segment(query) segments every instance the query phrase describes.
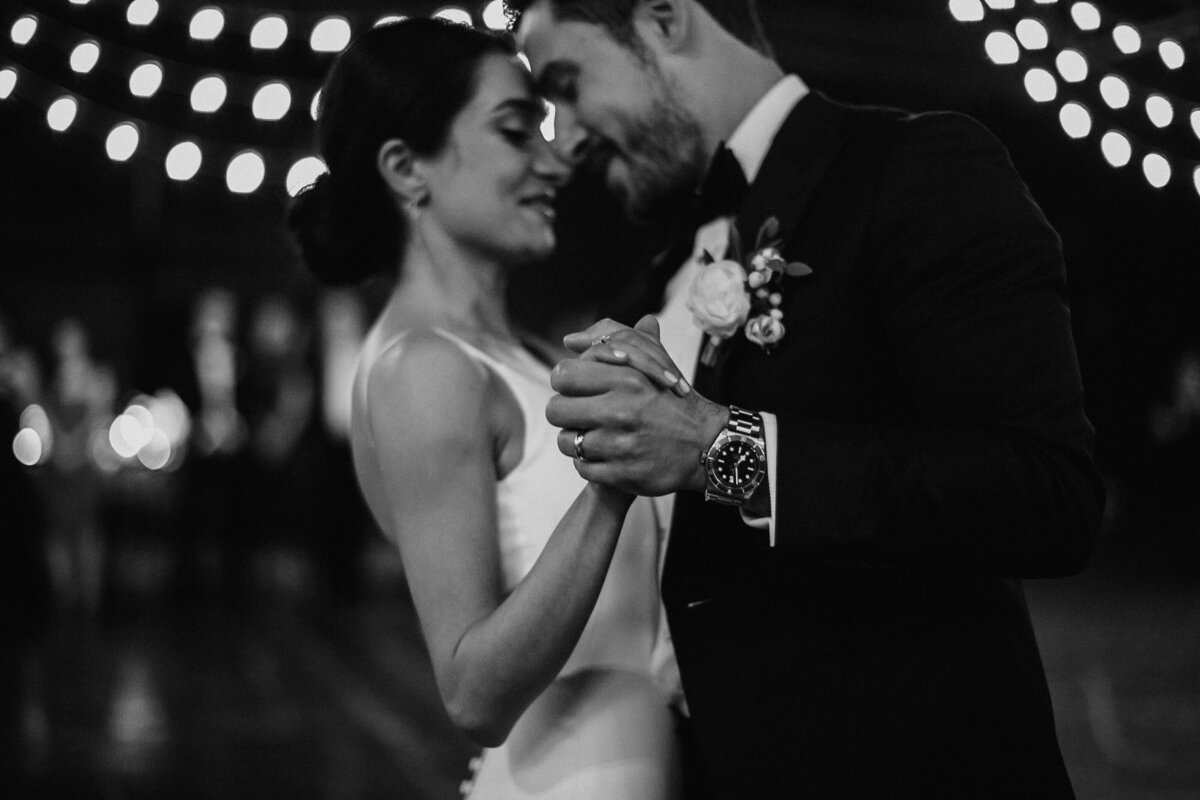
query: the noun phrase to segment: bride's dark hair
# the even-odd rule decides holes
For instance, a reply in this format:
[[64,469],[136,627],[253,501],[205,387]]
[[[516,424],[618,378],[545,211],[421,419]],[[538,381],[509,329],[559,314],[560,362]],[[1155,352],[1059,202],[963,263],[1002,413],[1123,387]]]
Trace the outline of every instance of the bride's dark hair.
[[480,61],[489,53],[514,54],[510,39],[438,19],[410,19],[377,27],[360,34],[335,61],[322,88],[316,124],[318,150],[328,169],[311,187],[296,195],[289,208],[287,221],[307,266],[324,283],[341,285],[357,283],[375,273],[395,269],[399,248],[408,231],[376,166],[380,146],[389,139],[401,138],[417,156],[435,156],[445,144],[451,123],[475,92]]

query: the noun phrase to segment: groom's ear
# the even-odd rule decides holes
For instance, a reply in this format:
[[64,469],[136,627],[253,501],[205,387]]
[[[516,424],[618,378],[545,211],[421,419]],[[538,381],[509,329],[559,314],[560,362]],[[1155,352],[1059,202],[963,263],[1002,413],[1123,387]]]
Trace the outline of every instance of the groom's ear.
[[377,154],[376,167],[386,185],[406,202],[422,203],[429,191],[414,154],[405,141],[394,137],[382,143]]
[[692,0],[640,0],[634,11],[634,24],[636,29],[641,29],[643,37],[648,41],[657,41],[661,47],[669,52],[681,50],[690,35],[693,16]]

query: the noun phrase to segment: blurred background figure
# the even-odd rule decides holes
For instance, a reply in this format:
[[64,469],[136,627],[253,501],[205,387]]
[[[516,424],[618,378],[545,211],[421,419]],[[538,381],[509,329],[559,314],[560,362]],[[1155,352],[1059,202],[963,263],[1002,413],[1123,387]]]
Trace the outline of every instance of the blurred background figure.
[[254,587],[291,593],[309,591],[313,585],[312,563],[320,530],[320,506],[324,489],[319,479],[321,472],[321,424],[311,316],[298,307],[298,302],[282,294],[269,294],[260,299],[251,312],[246,336],[247,364],[239,385],[239,406],[247,421],[248,441],[245,479],[239,482],[237,512],[246,528],[240,543],[249,550],[235,559],[254,572]]
[[37,629],[47,598],[47,575],[41,550],[42,510],[34,490],[33,476],[28,468],[40,454],[40,443],[29,440],[37,433],[22,433],[21,415],[37,401],[41,390],[41,373],[36,357],[31,349],[18,345],[8,319],[0,309],[0,436],[6,448],[0,451],[0,504],[4,520],[0,528],[7,543],[0,566],[0,634],[27,632]]
[[242,467],[240,457],[247,439],[247,426],[237,407],[237,391],[242,361],[238,338],[238,302],[234,292],[222,287],[212,287],[202,292],[193,304],[189,334],[189,374],[184,377],[186,399],[193,417],[189,456],[185,469],[184,512],[178,533],[177,566],[179,579],[176,583],[177,599],[183,602],[234,591],[229,579],[238,572],[230,557],[237,549],[237,537],[241,534],[232,500]]
[[94,440],[106,435],[117,393],[116,378],[111,368],[92,359],[87,328],[76,318],[65,318],[56,324],[51,334],[52,376],[44,404],[51,434],[47,443],[44,468],[40,473],[46,517],[45,548],[55,606],[61,610],[78,610],[91,617],[99,611],[104,583],[105,547],[103,527],[103,475],[92,454]]
[[1145,508],[1141,510],[1149,524],[1146,528],[1148,534],[1158,539],[1157,546],[1165,563],[1192,576],[1200,575],[1200,439],[1200,347],[1187,344],[1173,364],[1164,401],[1152,407],[1149,420],[1150,453],[1145,477]]

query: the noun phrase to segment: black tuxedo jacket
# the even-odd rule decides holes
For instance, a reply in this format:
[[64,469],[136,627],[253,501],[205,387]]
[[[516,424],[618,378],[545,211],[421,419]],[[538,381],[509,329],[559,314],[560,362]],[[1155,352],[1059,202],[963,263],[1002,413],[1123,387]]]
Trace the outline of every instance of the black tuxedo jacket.
[[752,245],[763,219],[778,217],[787,260],[809,264],[812,275],[785,278],[782,306],[787,335],[770,355],[739,334],[725,344],[716,365],[697,374],[697,389],[713,400],[778,415],[776,546],[743,523],[738,512],[688,493],[677,500],[662,591],[689,707],[711,783],[720,798],[1056,798],[1073,796],[1057,743],[1048,691],[1019,578],[1062,576],[1083,569],[1103,507],[1103,487],[1091,457],[1093,430],[1087,419],[1071,331],[1060,242],[1015,172],[1003,147],[971,118],[947,113],[918,115],[840,105],[812,93],[795,108],[776,138],[736,220],[743,239]]

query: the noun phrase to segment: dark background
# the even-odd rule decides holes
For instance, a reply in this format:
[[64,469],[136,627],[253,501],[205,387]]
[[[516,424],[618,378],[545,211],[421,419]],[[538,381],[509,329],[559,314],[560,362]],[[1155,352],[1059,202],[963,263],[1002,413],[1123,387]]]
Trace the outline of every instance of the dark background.
[[[1191,180],[1200,149],[1186,117],[1200,102],[1200,7],[1191,0],[1096,0],[1106,21],[1100,32],[1082,35],[1068,20],[1068,4],[1016,0],[1012,12],[988,8],[983,22],[958,23],[941,0],[759,0],[779,60],[816,88],[844,101],[971,113],[997,134],[1063,241],[1088,412],[1097,429],[1096,455],[1110,487],[1109,507],[1091,567],[1078,578],[1027,583],[1069,769],[1082,800],[1184,800],[1200,792],[1200,492],[1197,433],[1168,447],[1150,438],[1149,415],[1172,397],[1174,368],[1183,350],[1200,342],[1199,196]],[[181,511],[143,497],[125,512],[108,561],[114,576],[143,574],[139,586],[113,585],[101,620],[82,620],[35,612],[0,646],[0,778],[26,797],[453,797],[472,748],[448,727],[435,695],[394,552],[376,536],[350,537],[366,550],[359,592],[300,591],[279,567],[254,580],[291,586],[273,600],[162,611],[174,573],[130,570],[174,535]],[[175,60],[183,72],[226,71],[234,88],[226,111],[201,121],[186,108],[187,83],[167,83],[156,101],[135,107],[125,95],[120,70],[79,78],[61,69],[80,19],[99,27],[126,3],[95,0],[86,8],[45,0],[0,3],[0,66],[19,65],[24,83],[0,107],[0,309],[16,341],[47,358],[51,328],[65,316],[77,316],[90,328],[95,356],[116,368],[121,398],[177,384],[186,368],[186,333],[192,301],[206,286],[228,286],[246,306],[280,292],[310,310],[319,291],[299,266],[282,223],[287,200],[277,164],[308,150],[307,105],[329,60],[295,40],[273,55],[246,56],[245,23],[270,9],[308,21],[341,10],[359,30],[383,13],[429,14],[442,5],[424,0],[332,4],[296,0],[232,5],[223,45],[198,48],[178,32],[199,3],[164,3],[158,21],[134,44]],[[642,265],[654,237],[627,226],[594,185],[582,180],[566,193],[560,218],[561,252],[553,263],[523,271],[514,281],[513,309],[529,326],[552,332],[574,313],[584,315]],[[162,170],[163,141],[198,134],[218,152],[248,142],[264,148],[273,167],[263,188],[245,197],[226,190],[216,157],[189,183],[170,181]],[[1090,79],[1045,105],[1029,100],[1021,76],[1066,45],[1082,49],[1094,64]],[[995,66],[984,56],[984,36],[1025,16],[1042,17],[1051,33],[1049,54],[1025,53],[1019,65]],[[238,88],[278,72],[299,88],[293,114],[276,127],[245,123]],[[1168,74],[1148,41],[1142,55],[1120,58],[1106,34],[1115,17],[1178,37],[1190,57],[1185,69]],[[153,132],[131,162],[112,163],[103,152],[107,103],[150,120]],[[70,131],[52,133],[43,120],[51,84],[26,77],[32,69],[91,99]],[[1095,90],[1097,77],[1111,70],[1130,76],[1136,87],[1130,109],[1105,113]],[[1097,113],[1092,135],[1073,142],[1060,129],[1057,110],[1069,93]],[[1140,101],[1151,87],[1177,99],[1177,121],[1162,133],[1145,123]],[[1135,162],[1115,170],[1101,156],[1098,136],[1111,126],[1135,138]],[[1148,186],[1137,161],[1150,146],[1171,154],[1177,174],[1165,190]],[[44,17],[39,43],[20,51],[7,37],[13,19],[30,10]],[[291,495],[312,502],[340,476],[334,492],[346,492],[344,460],[321,456],[318,487]],[[10,611],[30,571],[6,556],[4,605]],[[332,541],[346,532],[320,521],[314,535]],[[5,479],[16,473],[4,442]],[[0,533],[11,529],[6,507],[0,509]],[[125,739],[115,722],[127,710]]]

